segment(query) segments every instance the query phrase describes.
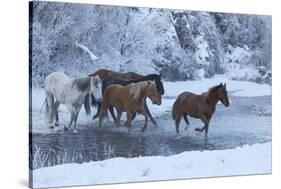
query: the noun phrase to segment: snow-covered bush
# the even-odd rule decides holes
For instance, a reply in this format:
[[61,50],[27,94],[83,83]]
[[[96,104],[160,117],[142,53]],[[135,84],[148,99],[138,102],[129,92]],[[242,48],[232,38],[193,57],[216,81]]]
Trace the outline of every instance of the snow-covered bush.
[[[255,80],[259,82],[271,82],[270,72],[271,68],[271,16],[214,13],[190,11],[184,11],[142,8],[77,4],[67,3],[42,2],[33,2],[33,12],[31,36],[32,42],[31,49],[32,53],[31,62],[33,84],[42,84],[45,77],[51,72],[60,70],[72,75],[86,75],[102,68],[125,72],[132,71],[144,74],[155,73],[162,73],[164,79],[173,81],[178,80],[185,80],[200,79],[204,77],[211,77],[215,74],[227,73],[233,79]],[[259,74],[259,66],[264,66],[267,72],[266,76]]]

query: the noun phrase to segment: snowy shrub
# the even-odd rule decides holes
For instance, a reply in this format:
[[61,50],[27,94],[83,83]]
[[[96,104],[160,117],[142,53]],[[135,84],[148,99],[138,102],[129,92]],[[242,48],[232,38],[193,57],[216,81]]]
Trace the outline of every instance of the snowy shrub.
[[239,47],[233,48],[232,46],[228,46],[228,52],[226,53],[224,57],[224,61],[227,63],[235,63],[243,65],[249,64],[248,63],[251,58],[252,54],[251,55],[251,50],[245,45],[243,48]]
[[226,64],[226,71],[227,69],[226,75],[230,78],[234,80],[245,80],[256,81],[256,80],[259,76],[258,70],[254,68],[246,67],[242,67],[240,64],[236,63],[228,63],[230,64]]
[[[52,71],[63,71],[71,75],[86,75],[102,68],[123,72],[132,71],[143,74],[156,73],[162,73],[164,79],[174,81],[200,79],[204,77],[209,77],[227,72],[230,77],[236,79],[256,80],[260,82],[271,82],[270,72],[271,68],[271,16],[265,16],[215,13],[144,8],[123,7],[79,4],[46,2],[34,2],[31,34],[32,40],[31,49],[32,53],[31,62],[33,85],[42,85],[44,78]],[[259,66],[264,66],[268,72],[267,76],[257,74]]]

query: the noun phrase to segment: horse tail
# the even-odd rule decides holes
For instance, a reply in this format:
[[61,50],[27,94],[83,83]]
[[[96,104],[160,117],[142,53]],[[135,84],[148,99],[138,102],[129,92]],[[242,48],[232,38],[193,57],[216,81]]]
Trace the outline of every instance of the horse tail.
[[175,120],[177,115],[177,107],[176,106],[178,98],[174,103],[172,107],[172,116],[173,120]]
[[87,115],[90,115],[91,114],[90,101],[90,94],[87,94],[84,100],[84,108]]
[[[41,107],[40,112],[41,113],[45,103],[46,103],[47,99],[46,97]],[[46,106],[47,106],[47,105],[46,104]]]
[[176,117],[176,113],[174,105],[172,108],[172,117],[174,121]]
[[46,104],[45,108],[45,112],[46,116],[48,116],[49,121],[52,121],[54,116],[55,107],[54,106],[54,96],[52,95],[47,95],[45,101],[46,101],[45,105]]
[[[48,117],[49,113],[49,105],[47,101],[47,97],[46,97],[44,102],[43,105],[46,101],[45,109],[45,113]],[[42,105],[42,107],[43,107],[43,106]]]

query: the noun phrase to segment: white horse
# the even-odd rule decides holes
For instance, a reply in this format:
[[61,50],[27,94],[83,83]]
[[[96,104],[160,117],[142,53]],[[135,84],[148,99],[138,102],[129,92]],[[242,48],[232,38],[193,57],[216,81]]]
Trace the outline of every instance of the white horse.
[[73,132],[75,133],[77,132],[76,127],[77,118],[82,105],[84,102],[86,94],[92,93],[97,100],[102,101],[102,81],[98,76],[94,76],[74,79],[61,72],[53,72],[46,77],[45,82],[46,104],[46,113],[48,117],[49,127],[53,129],[54,127],[53,125],[54,113],[56,118],[55,126],[59,126],[58,108],[60,104],[65,104],[71,116],[69,124],[65,127],[66,131],[72,124],[74,121]]

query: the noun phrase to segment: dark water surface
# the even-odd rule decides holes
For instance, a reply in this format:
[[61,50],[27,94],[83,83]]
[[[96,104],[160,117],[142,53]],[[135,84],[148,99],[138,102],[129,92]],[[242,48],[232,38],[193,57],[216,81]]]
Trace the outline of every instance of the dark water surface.
[[92,125],[80,126],[82,128],[77,134],[73,134],[70,130],[66,132],[62,131],[56,133],[46,134],[29,134],[32,138],[31,153],[31,159],[33,159],[33,168],[37,168],[45,166],[52,166],[58,164],[75,162],[80,163],[84,162],[102,160],[114,157],[131,157],[161,155],[166,156],[179,153],[186,151],[228,149],[247,144],[263,143],[271,140],[271,97],[268,96],[264,97],[230,97],[231,103],[230,107],[226,108],[222,105],[217,105],[217,110],[210,123],[209,134],[206,139],[203,133],[194,132],[195,127],[202,127],[203,123],[199,120],[190,118],[191,125],[186,131],[183,119],[180,128],[181,136],[176,135],[174,123],[170,116],[171,112],[166,112],[160,117],[155,118],[160,127],[156,127],[150,123],[144,133],[141,132],[141,128],[144,122],[140,115],[140,119],[133,121],[133,127],[132,134],[128,135],[126,127],[116,128],[113,127],[113,122],[104,123],[103,128],[96,128],[96,121]]

